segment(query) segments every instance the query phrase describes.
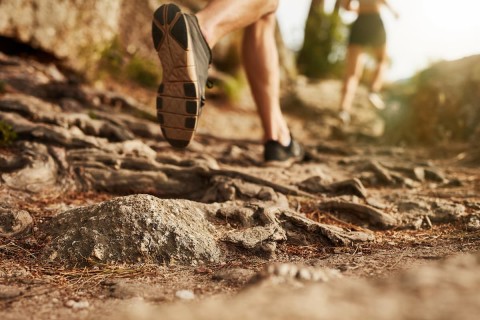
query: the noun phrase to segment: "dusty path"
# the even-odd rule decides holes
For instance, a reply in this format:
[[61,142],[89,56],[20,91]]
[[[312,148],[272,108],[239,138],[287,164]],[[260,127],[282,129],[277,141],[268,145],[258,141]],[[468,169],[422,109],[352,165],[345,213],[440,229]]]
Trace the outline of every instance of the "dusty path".
[[[327,95],[339,86],[333,82],[304,85],[299,93],[304,109],[287,108],[292,130],[307,146],[307,159],[288,168],[266,167],[262,164],[259,123],[251,106],[237,109],[210,105],[202,117],[201,130],[195,142],[185,151],[173,150],[164,142],[157,124],[151,120],[150,95],[135,91],[135,100],[128,96],[132,89],[115,86],[116,91],[100,90],[74,83],[54,66],[0,55],[0,123],[8,144],[0,148],[0,319],[91,319],[116,317],[121,308],[130,308],[134,318],[152,319],[141,302],[161,307],[166,319],[197,318],[247,319],[240,311],[242,303],[257,304],[256,318],[270,318],[275,307],[288,301],[304,301],[305,307],[285,310],[283,318],[354,318],[363,312],[373,319],[381,317],[377,303],[383,291],[391,308],[386,318],[407,319],[408,313],[398,312],[399,303],[409,304],[413,308],[425,308],[417,319],[442,319],[443,315],[432,307],[436,302],[453,306],[443,313],[467,320],[478,304],[471,303],[478,297],[478,257],[443,262],[444,258],[478,251],[480,240],[480,176],[478,167],[463,165],[464,146],[449,146],[433,149],[411,149],[380,145],[373,137],[381,130],[381,119],[362,103],[351,127],[343,130],[334,116],[335,95]],[[157,248],[163,240],[159,238],[145,246],[144,237],[135,243],[136,235],[159,235],[149,229],[158,217],[162,232],[175,234],[175,240]],[[208,299],[213,296],[218,300],[230,297],[231,311]],[[200,308],[210,310],[208,316],[200,315],[196,306],[182,300],[200,300]],[[324,293],[322,313],[314,308],[319,290]],[[146,209],[158,205],[166,210],[160,217]],[[469,294],[456,314],[457,295]],[[337,301],[350,301],[353,307],[343,311]],[[367,292],[364,301],[348,294],[363,291]],[[428,293],[440,287],[445,294],[437,297]],[[279,267],[280,261],[305,267]],[[187,245],[191,239],[205,247]],[[425,264],[427,269],[418,274],[414,271]],[[140,196],[118,197],[150,193],[155,197]],[[400,283],[406,278],[411,286],[407,288]],[[176,216],[175,206],[185,208]],[[88,224],[79,237],[76,231]],[[120,230],[112,236],[110,230]]]

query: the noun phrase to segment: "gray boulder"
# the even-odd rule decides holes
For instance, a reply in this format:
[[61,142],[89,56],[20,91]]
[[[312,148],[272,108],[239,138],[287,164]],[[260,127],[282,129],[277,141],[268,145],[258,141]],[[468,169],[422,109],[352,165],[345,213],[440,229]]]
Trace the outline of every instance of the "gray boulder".
[[148,195],[133,195],[113,199],[109,201],[91,206],[78,208],[64,212],[57,216],[45,228],[46,233],[53,239],[46,253],[46,258],[52,261],[61,262],[67,265],[85,265],[91,262],[96,263],[134,263],[138,262],[195,264],[200,261],[207,262],[218,262],[221,258],[221,252],[215,240],[214,229],[205,218],[208,209],[206,205],[184,200],[164,200]]
[[79,67],[84,63],[85,49],[101,46],[113,39],[118,29],[122,1],[96,0],[75,1],[71,0],[63,1],[41,0],[2,0],[0,4],[0,35],[10,37],[53,54],[60,59],[69,58],[69,61]]

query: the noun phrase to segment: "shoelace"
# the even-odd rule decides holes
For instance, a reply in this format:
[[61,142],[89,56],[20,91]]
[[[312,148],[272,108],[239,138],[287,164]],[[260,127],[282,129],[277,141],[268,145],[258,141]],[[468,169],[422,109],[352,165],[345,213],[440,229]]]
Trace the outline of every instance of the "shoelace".
[[[212,89],[214,85],[213,81],[212,81],[209,79],[208,78],[206,82],[206,86],[208,89]],[[201,98],[201,102],[200,106],[203,107],[205,104],[206,100],[205,96],[202,96]]]

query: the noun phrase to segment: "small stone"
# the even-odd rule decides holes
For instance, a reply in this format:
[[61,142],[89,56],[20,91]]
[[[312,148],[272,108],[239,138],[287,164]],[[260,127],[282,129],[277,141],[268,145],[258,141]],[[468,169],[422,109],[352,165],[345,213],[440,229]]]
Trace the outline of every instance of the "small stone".
[[283,283],[291,284],[295,286],[300,285],[305,282],[325,282],[342,277],[342,276],[339,270],[326,268],[318,268],[299,265],[288,263],[275,263],[264,267],[264,269],[255,275],[250,282],[252,284],[264,282],[275,285]]
[[258,196],[259,199],[265,201],[271,201],[275,199],[275,192],[272,188],[266,187],[265,187],[261,189],[257,196]]
[[31,278],[32,276],[32,275],[29,271],[24,268],[20,267],[19,267],[15,270],[13,270],[11,274],[9,274],[10,277],[20,279]]
[[25,235],[30,232],[33,224],[33,220],[31,216],[27,211],[23,210],[17,210],[9,208],[0,207],[0,237],[5,237],[9,238],[14,237],[20,237]]
[[241,284],[246,282],[256,273],[253,271],[248,269],[238,268],[233,268],[231,269],[222,269],[216,272],[212,277],[215,280],[224,280],[230,282]]
[[122,281],[119,281],[111,286],[110,291],[110,296],[114,298],[121,299],[130,299],[128,298],[143,296],[143,290],[134,284]]
[[98,244],[93,248],[93,250],[92,255],[96,258],[101,261],[104,259],[104,249],[102,245]]
[[320,280],[324,282],[330,281],[335,279],[339,279],[343,277],[343,276],[339,270],[335,269],[325,268],[323,268],[316,271],[319,273],[321,273]]
[[230,157],[234,158],[238,158],[242,156],[243,153],[244,155],[245,150],[244,150],[239,147],[235,145],[232,145],[228,151],[226,152]]
[[322,277],[322,273],[320,272],[315,271],[313,272],[312,273],[312,279],[314,282],[323,281]]
[[443,201],[437,201],[432,204],[432,208],[435,214],[431,217],[432,221],[441,222],[445,222],[457,220],[460,217],[465,214],[466,208],[464,205],[456,203]]
[[212,272],[212,270],[203,266],[201,266],[197,268],[196,267],[195,272],[197,274],[208,274]]
[[297,278],[304,281],[311,281],[312,279],[312,274],[309,270],[305,268],[301,268],[297,274]]
[[476,231],[480,230],[480,220],[479,218],[474,216],[470,218],[467,224],[467,231]]
[[326,185],[324,177],[320,176],[313,176],[299,183],[298,186],[303,190],[308,191],[306,192],[319,193],[324,192],[326,189],[325,185]]
[[430,211],[430,205],[424,201],[419,199],[407,199],[409,200],[404,200],[399,202],[398,204],[398,208],[399,212],[404,212],[419,213],[425,213]]
[[457,178],[454,178],[447,182],[445,186],[450,187],[460,187],[464,185],[464,184],[461,180]]
[[2,300],[6,300],[18,297],[18,296],[22,295],[23,292],[20,289],[12,287],[0,285],[0,301]]
[[269,241],[262,243],[259,248],[261,249],[260,250],[267,254],[269,256],[273,257],[275,254],[277,243],[273,241]]
[[65,304],[67,307],[78,310],[83,309],[89,308],[89,302],[85,300],[79,301],[78,302],[74,300],[68,300]]
[[274,270],[275,275],[282,277],[291,277],[291,278],[295,277],[298,271],[298,267],[295,265],[293,264],[284,263],[277,265],[277,267],[275,271]]
[[190,290],[180,290],[175,293],[175,295],[176,297],[182,300],[191,300],[195,299],[195,294]]
[[412,222],[412,227],[416,230],[420,230],[422,227],[424,220],[423,218],[419,218],[417,219]]
[[424,168],[420,167],[415,167],[413,170],[414,175],[417,180],[421,182],[425,181],[425,172]]
[[425,174],[425,178],[432,181],[437,182],[444,183],[447,181],[448,181],[443,174],[439,171],[435,169],[426,169],[424,170]]

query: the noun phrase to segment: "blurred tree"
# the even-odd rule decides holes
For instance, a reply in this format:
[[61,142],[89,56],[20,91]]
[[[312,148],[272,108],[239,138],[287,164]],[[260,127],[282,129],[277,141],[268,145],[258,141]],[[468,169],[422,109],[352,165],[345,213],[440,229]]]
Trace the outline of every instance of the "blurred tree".
[[319,78],[333,76],[341,76],[346,49],[345,50],[346,42],[347,28],[343,23],[340,16],[340,8],[341,0],[336,1],[333,11],[330,13],[325,10],[325,0],[312,0],[305,30],[305,39],[304,44],[298,55],[297,62],[300,73],[312,78]]

